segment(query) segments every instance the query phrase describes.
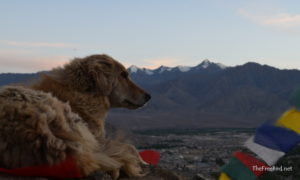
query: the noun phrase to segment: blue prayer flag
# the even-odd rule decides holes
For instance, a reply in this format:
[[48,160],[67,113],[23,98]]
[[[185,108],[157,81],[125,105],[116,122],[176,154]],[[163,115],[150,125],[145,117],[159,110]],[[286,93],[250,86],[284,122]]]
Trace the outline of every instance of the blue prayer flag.
[[300,135],[293,131],[286,128],[276,126],[266,123],[265,123],[258,128],[257,128],[255,136],[254,141],[255,142],[266,147],[276,150],[284,152],[288,152],[300,142]]

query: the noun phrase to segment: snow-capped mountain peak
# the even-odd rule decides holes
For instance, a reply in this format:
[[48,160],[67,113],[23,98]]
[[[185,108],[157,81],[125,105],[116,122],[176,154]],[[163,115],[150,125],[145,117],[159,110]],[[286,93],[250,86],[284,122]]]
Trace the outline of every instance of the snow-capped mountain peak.
[[204,59],[206,60],[202,61],[201,65],[200,63],[201,67],[205,68],[210,67],[208,66],[212,64],[208,59]]
[[199,71],[203,70],[208,71],[224,70],[228,67],[220,63],[216,63],[212,62],[207,59],[205,59],[198,65],[194,67],[188,66],[182,66],[182,65],[174,67],[163,66],[163,65],[155,69],[141,68],[137,66],[133,65],[128,68],[129,73],[134,74],[139,74],[141,73],[147,75],[155,75],[167,73],[183,73]]
[[153,75],[154,74],[153,70],[148,69],[144,68],[143,67],[143,71],[148,75]]
[[139,68],[138,66],[132,65],[128,68],[128,72],[132,74],[140,72],[146,73],[148,75],[153,75],[154,74],[153,70],[145,68]]
[[130,73],[136,73],[140,68],[134,65],[133,65],[129,67],[128,70]]
[[179,71],[183,72],[187,72],[190,71],[191,67],[187,66],[178,66],[176,67],[180,70]]
[[212,62],[207,59],[203,60],[197,67],[198,70],[200,68],[205,69],[211,66],[216,66],[221,69],[225,69],[228,67],[220,63],[216,63]]
[[227,67],[227,66],[221,63],[215,63],[222,69],[226,69]]
[[161,73],[160,74],[166,71],[170,71],[173,69],[171,67],[163,66],[164,65],[161,66],[155,70],[159,72],[157,73]]

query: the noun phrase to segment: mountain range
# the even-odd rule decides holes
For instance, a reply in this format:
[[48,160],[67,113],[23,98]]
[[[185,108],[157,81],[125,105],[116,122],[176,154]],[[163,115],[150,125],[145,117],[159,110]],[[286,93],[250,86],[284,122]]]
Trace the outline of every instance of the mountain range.
[[[205,60],[195,67],[183,66],[171,67],[161,66],[155,69],[140,68],[136,66],[130,66],[128,69],[131,79],[152,95],[152,100],[144,107],[135,111],[123,109],[115,109],[110,112],[108,118],[108,122],[114,125],[130,129],[198,128],[246,127],[255,127],[265,121],[273,121],[289,107],[289,98],[293,91],[300,86],[300,70],[282,70],[269,66],[251,62],[239,66],[229,67],[219,63],[210,62],[209,60]],[[36,78],[39,74],[0,74],[0,86],[21,81],[25,81],[32,78]]]

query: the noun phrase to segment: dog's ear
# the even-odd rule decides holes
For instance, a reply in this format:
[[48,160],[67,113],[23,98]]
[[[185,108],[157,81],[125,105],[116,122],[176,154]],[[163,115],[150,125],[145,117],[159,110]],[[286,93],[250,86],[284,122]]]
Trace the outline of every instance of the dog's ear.
[[92,87],[91,79],[88,75],[86,65],[84,64],[86,64],[83,60],[79,58],[75,58],[69,63],[64,66],[64,68],[59,71],[58,70],[59,77],[58,81],[65,85],[74,90],[81,92],[88,92]]
[[94,55],[82,59],[80,58],[76,58],[64,67],[61,81],[66,85],[67,85],[71,88],[80,92],[87,93],[92,93],[106,96],[110,94],[112,90],[114,81],[114,67],[113,60],[109,56],[103,55]]
[[92,78],[94,82],[94,87],[92,88],[95,93],[101,95],[108,96],[111,92],[113,88],[114,81],[115,77],[114,79],[113,65],[111,62],[98,60],[90,66],[89,70],[89,74]]

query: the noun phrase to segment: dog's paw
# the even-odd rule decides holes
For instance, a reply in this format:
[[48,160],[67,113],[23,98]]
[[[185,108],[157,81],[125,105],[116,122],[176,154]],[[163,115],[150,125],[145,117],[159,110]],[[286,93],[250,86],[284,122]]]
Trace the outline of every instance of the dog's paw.
[[116,180],[117,179],[119,178],[120,174],[120,169],[116,169],[112,171],[111,174],[112,179]]
[[116,170],[112,171],[113,176],[115,177],[119,176],[120,172],[123,172],[120,174],[125,174],[129,177],[138,177],[143,176],[141,165],[145,163],[140,156],[136,148],[132,145],[116,141],[109,141],[106,151],[107,155],[115,161],[116,161],[120,164],[120,168]]
[[136,177],[140,177],[143,176],[142,169],[142,164],[146,164],[148,163],[144,162],[137,150],[133,145],[128,144],[124,144],[124,149],[123,160],[124,165],[122,166],[122,170],[127,174],[130,176]]

